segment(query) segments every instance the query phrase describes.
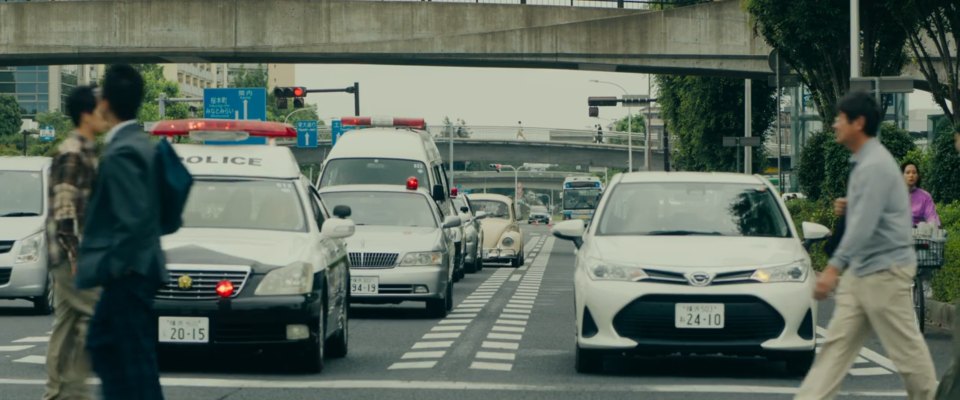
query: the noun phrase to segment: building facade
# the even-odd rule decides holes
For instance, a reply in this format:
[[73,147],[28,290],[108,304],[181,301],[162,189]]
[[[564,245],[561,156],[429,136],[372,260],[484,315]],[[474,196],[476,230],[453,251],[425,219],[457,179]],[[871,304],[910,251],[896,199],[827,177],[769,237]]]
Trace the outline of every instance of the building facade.
[[103,71],[102,67],[94,65],[68,65],[64,66],[30,66],[0,67],[0,94],[14,95],[19,105],[24,118],[32,118],[39,113],[63,110],[66,98],[70,91],[78,85],[85,85],[98,82]]

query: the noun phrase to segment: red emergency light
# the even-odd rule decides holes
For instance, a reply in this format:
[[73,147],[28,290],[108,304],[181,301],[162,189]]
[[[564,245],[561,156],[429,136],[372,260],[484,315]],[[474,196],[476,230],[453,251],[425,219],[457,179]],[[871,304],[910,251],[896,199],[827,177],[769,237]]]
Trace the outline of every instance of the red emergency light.
[[451,188],[451,189],[450,197],[454,197],[453,198],[457,197],[459,192],[458,188],[454,187],[455,188]]
[[157,122],[151,130],[151,134],[159,136],[188,136],[192,133],[199,132],[228,132],[245,133],[251,137],[284,138],[297,138],[297,131],[292,125],[276,122],[272,122],[249,120],[192,119],[181,119],[179,120],[165,120]]
[[341,120],[342,125],[346,126],[369,127],[404,127],[418,129],[425,129],[426,125],[424,118],[405,118],[383,117],[342,117]]
[[410,176],[406,181],[406,188],[409,190],[417,190],[419,186],[418,178]]
[[234,287],[231,281],[227,280],[221,280],[217,285],[215,289],[217,294],[222,298],[227,298],[231,297],[234,291]]

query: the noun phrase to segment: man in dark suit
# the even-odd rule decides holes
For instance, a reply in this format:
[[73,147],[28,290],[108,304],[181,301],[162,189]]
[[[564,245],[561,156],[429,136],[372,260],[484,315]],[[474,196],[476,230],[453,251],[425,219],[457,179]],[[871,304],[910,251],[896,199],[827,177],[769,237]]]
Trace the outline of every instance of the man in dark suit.
[[102,293],[90,324],[87,342],[93,369],[99,376],[104,399],[143,400],[162,399],[156,355],[157,318],[152,310],[155,292],[167,278],[164,257],[160,243],[161,230],[157,170],[155,163],[155,146],[137,124],[136,118],[144,96],[144,80],[135,69],[127,65],[114,65],[106,72],[97,111],[110,129],[106,136],[99,170],[90,199],[78,258],[77,288],[103,287]]

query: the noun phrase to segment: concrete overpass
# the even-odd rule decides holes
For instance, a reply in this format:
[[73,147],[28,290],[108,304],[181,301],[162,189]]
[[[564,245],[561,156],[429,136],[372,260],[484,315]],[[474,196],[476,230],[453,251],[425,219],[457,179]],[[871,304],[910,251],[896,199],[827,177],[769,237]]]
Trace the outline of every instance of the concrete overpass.
[[726,0],[664,11],[462,3],[319,0],[272,0],[266,7],[263,0],[115,0],[111,1],[69,1],[0,3],[0,65],[32,65],[131,62],[202,62],[347,63],[414,65],[553,68],[676,74],[695,74],[763,78],[770,74],[766,59],[770,49],[752,30],[749,18],[737,0]]
[[[465,189],[473,190],[494,189],[514,189],[514,173],[506,170],[500,173],[489,171],[457,171],[454,176],[454,184]],[[544,172],[520,171],[518,175],[518,181],[525,190],[553,191],[561,189],[564,178],[571,176],[587,176],[591,174],[571,172],[543,171]]]
[[[628,155],[627,147],[622,145],[559,142],[555,141],[527,141],[472,139],[454,139],[454,158],[458,161],[491,162],[518,165],[525,163],[555,164],[615,168],[626,168]],[[316,149],[291,148],[297,159],[302,164],[312,163],[317,165],[324,160],[330,149],[330,142],[325,142]],[[642,170],[644,153],[642,146],[633,146],[634,167]],[[654,149],[651,161],[652,170],[663,170],[663,153]],[[448,161],[447,139],[435,139],[444,159]]]

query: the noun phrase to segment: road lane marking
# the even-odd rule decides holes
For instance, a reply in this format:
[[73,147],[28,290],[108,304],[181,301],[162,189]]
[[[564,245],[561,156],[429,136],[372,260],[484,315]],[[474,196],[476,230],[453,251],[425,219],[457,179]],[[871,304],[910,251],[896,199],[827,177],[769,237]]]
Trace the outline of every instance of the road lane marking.
[[515,304],[512,302],[508,302],[506,306],[508,308],[515,308],[532,309],[533,305],[529,304]]
[[505,308],[503,312],[505,313],[524,314],[530,314],[532,310],[526,309],[517,309]]
[[45,343],[49,342],[49,336],[37,336],[33,337],[27,337],[19,339],[13,341],[13,343]]
[[433,331],[439,332],[452,331],[462,331],[466,329],[467,325],[456,325],[454,326],[435,326],[430,330]]
[[499,318],[508,319],[514,319],[525,320],[529,319],[529,315],[515,314],[510,314],[502,313]]
[[16,352],[26,350],[36,346],[32,345],[20,345],[18,346],[0,346],[0,352]]
[[454,308],[453,313],[474,312],[478,312],[482,311],[482,307],[459,307],[455,309]]
[[[895,365],[891,360],[864,346],[860,351],[860,356],[892,372],[897,372]],[[816,327],[817,334],[826,337],[827,329],[819,326]],[[817,352],[819,353],[821,347],[817,346]]]
[[418,342],[413,345],[411,349],[430,349],[443,348],[447,348],[452,347],[453,341],[431,341],[429,342]]
[[502,360],[511,361],[515,360],[516,355],[513,353],[499,352],[479,351],[475,357],[479,359],[483,359]]
[[527,325],[527,321],[523,320],[507,320],[499,319],[494,323],[501,325],[514,325],[525,326]]
[[444,333],[430,333],[424,334],[422,338],[423,340],[438,339],[455,339],[460,336],[460,332],[446,332]]
[[37,355],[31,355],[13,361],[13,362],[43,365],[46,363],[46,357]]
[[471,319],[445,319],[438,322],[439,324],[444,325],[468,324],[473,321]]
[[437,363],[437,361],[423,361],[419,362],[398,362],[391,365],[388,369],[392,370],[405,369],[429,369],[434,367]]
[[412,351],[404,354],[400,359],[421,359],[438,358],[442,358],[446,352],[444,351]]
[[501,332],[522,333],[526,332],[524,327],[519,327],[505,326],[495,325],[492,329],[492,331]]
[[474,312],[467,312],[459,310],[455,310],[448,315],[452,318],[472,318],[477,317],[478,313]]
[[519,341],[523,338],[521,334],[514,334],[498,333],[492,332],[487,335],[487,339],[500,340],[514,340]]
[[522,277],[522,275],[516,274],[514,276],[513,274],[509,280],[509,281],[514,282],[519,281]]
[[484,370],[507,371],[512,371],[512,363],[494,363],[488,362],[474,361],[469,368],[473,369]]
[[849,370],[849,374],[853,376],[873,376],[888,375],[893,373],[888,370],[880,367],[873,367],[869,368],[854,368]]
[[518,343],[507,342],[491,341],[483,341],[481,345],[482,348],[490,349],[511,350],[516,350],[520,347]]

